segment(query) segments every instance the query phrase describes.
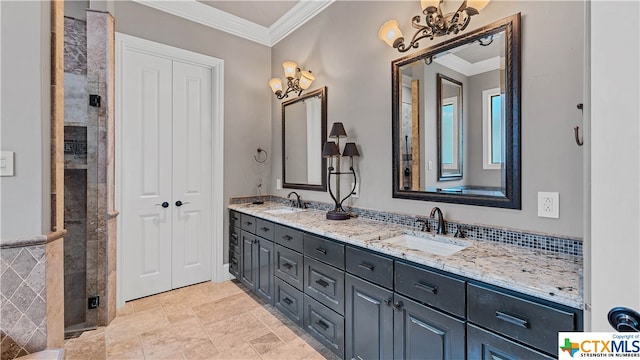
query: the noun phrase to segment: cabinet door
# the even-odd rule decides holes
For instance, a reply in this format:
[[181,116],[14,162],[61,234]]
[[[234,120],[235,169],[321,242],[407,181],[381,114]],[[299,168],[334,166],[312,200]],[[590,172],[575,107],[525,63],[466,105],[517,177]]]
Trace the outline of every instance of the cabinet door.
[[465,331],[464,322],[406,298],[395,293],[394,298],[394,336],[394,359],[426,359],[441,360],[445,359],[456,360],[465,359]]
[[255,290],[256,262],[255,263],[254,249],[257,245],[255,235],[252,234],[245,231],[241,231],[241,282],[247,286],[250,290]]
[[554,358],[515,342],[470,324],[467,324],[467,359],[490,360],[550,360]]
[[274,245],[271,241],[258,237],[254,248],[255,268],[254,266],[255,280],[255,292],[270,304],[273,304],[274,286]]
[[393,300],[393,292],[348,274],[345,277],[346,293],[345,304],[346,308],[345,325],[346,335],[345,350],[347,359],[391,359],[393,355],[393,308],[391,304]]

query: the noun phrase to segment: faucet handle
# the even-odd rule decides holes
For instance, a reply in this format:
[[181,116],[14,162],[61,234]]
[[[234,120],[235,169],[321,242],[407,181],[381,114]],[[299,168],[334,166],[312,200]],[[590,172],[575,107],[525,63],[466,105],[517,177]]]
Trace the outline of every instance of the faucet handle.
[[457,228],[456,232],[454,236],[456,238],[465,238],[466,236],[464,232],[465,229],[462,225],[458,225]]
[[429,227],[428,220],[421,218],[419,218],[416,220],[416,224],[421,223],[422,223],[421,231],[425,232],[429,232],[430,231]]

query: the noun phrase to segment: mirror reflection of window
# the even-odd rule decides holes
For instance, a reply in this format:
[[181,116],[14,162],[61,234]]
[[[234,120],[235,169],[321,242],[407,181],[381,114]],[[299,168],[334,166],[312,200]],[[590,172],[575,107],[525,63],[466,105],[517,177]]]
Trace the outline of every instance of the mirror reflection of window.
[[443,99],[442,112],[442,164],[444,169],[457,169],[458,147],[458,123],[453,119],[457,119],[458,108],[457,110],[458,99],[456,97],[452,98]]
[[503,98],[499,87],[482,91],[483,121],[483,169],[501,169],[503,161],[503,141],[504,136],[503,105]]

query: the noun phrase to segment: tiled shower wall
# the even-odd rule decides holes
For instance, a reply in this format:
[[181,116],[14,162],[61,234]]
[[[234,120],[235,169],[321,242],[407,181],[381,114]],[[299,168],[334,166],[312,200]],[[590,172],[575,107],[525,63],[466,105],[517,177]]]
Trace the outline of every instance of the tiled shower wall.
[[0,293],[0,332],[2,337],[0,346],[2,350],[1,359],[11,359],[44,349],[47,344],[47,316],[45,274],[45,244],[26,247],[4,248],[0,251],[0,270],[1,274]]

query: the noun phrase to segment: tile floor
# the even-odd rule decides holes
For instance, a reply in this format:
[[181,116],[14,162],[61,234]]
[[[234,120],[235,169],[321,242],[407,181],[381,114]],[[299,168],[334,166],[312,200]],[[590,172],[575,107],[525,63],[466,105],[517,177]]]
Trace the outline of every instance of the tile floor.
[[227,281],[222,283],[207,282],[128,302],[109,326],[86,332],[78,337],[65,341],[65,360],[137,359],[336,359],[335,355],[271,306],[265,303],[247,290],[243,285],[235,281]]

